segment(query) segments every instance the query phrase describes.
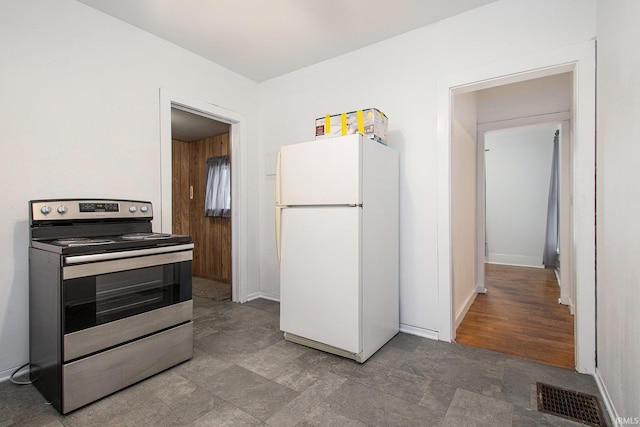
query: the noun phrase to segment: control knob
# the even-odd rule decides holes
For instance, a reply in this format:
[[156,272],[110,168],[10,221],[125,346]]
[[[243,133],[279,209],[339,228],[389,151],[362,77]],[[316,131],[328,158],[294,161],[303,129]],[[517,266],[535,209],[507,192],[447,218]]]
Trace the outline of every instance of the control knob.
[[40,210],[42,214],[46,215],[50,213],[51,211],[51,207],[47,205],[43,205]]
[[146,213],[148,211],[148,207],[146,206],[142,206],[140,209],[141,212]]
[[62,205],[60,205],[59,207],[58,205],[57,212],[60,214],[64,214],[68,211],[67,210],[66,206]]
[[131,213],[135,213],[137,211],[137,207],[135,206],[131,206],[130,205],[129,210]]

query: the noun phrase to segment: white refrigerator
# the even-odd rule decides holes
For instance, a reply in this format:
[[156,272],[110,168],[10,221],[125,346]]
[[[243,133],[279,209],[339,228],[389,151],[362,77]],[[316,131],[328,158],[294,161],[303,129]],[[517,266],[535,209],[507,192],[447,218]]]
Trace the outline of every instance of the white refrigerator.
[[276,243],[280,265],[280,328],[287,340],[364,362],[399,331],[399,159],[394,150],[359,134],[285,146],[279,152],[276,179]]

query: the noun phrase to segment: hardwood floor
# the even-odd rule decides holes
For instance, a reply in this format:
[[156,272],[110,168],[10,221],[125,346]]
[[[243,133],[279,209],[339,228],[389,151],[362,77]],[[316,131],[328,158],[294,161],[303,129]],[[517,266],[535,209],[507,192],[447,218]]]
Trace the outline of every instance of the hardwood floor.
[[478,295],[458,329],[456,335],[456,341],[461,344],[495,351],[551,365],[574,369],[574,318],[569,312],[569,307],[558,304],[559,289],[554,272],[547,269],[485,264],[485,283],[488,293]]

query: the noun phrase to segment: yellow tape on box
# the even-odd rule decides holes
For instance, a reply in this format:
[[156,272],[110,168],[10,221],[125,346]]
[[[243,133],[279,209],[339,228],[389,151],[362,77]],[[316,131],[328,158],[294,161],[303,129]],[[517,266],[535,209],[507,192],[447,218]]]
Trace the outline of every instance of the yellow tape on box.
[[358,132],[385,145],[387,144],[388,117],[378,109],[372,108],[332,115],[328,114],[323,117],[317,118],[315,122],[316,128],[316,139],[322,139],[331,137],[342,136]]

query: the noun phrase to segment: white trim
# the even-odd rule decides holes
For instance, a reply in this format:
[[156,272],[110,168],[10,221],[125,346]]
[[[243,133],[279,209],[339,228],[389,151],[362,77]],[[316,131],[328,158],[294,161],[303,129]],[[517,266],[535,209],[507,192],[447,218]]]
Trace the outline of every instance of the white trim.
[[573,146],[573,225],[575,281],[576,287],[575,302],[576,369],[580,372],[593,374],[595,370],[596,340],[596,327],[595,240],[595,150],[595,80],[596,76],[595,49],[595,42],[590,42],[590,55],[582,57],[577,61],[574,73],[574,113],[572,142]]
[[492,261],[487,261],[486,264],[501,265],[513,266],[517,267],[534,268],[544,269],[544,266],[535,266],[523,264],[513,263],[504,262]]
[[606,411],[605,411],[609,416],[610,420],[613,422],[615,426],[621,426],[621,423],[618,422],[619,416],[614,404],[601,376],[599,369],[596,368],[593,376],[600,393],[601,398],[604,404]]
[[[11,368],[4,371],[0,371],[0,383],[10,380],[11,375],[21,366],[16,366]],[[21,377],[16,377],[19,378]]]
[[439,335],[437,331],[430,330],[403,324],[400,324],[400,329],[399,327],[400,332],[418,336],[434,340],[439,340]]
[[595,41],[590,41],[554,50],[529,55],[523,58],[517,58],[441,78],[438,82],[438,128],[437,165],[438,195],[438,307],[438,332],[441,340],[450,342],[455,334],[453,317],[452,284],[451,220],[451,108],[453,95],[516,82],[567,72],[573,72],[574,82],[574,117],[572,121],[574,128],[574,216],[575,262],[577,290],[576,300],[576,369],[580,372],[592,374],[595,370],[595,229],[594,225],[595,201],[594,169],[595,163]]
[[160,216],[161,232],[172,232],[172,161],[171,144],[171,108],[173,107],[214,119],[231,125],[230,140],[232,175],[232,299],[235,302],[247,302],[248,276],[248,205],[247,198],[248,190],[247,175],[248,171],[247,160],[247,120],[243,114],[223,108],[217,105],[173,93],[161,87],[160,92],[160,151],[161,207]]
[[246,302],[251,301],[257,299],[265,299],[277,302],[281,302],[280,301],[279,297],[260,291],[258,291],[247,295],[247,297]]
[[[559,287],[561,286],[560,277],[560,273],[558,269],[556,268],[554,268],[553,271],[557,282]],[[562,294],[559,300],[562,301]]]
[[544,268],[541,256],[535,256],[525,255],[511,254],[489,253],[486,258],[486,263],[492,264],[507,265],[519,266],[535,268]]
[[476,131],[476,191],[475,195],[476,207],[476,261],[476,289],[481,288],[483,293],[486,293],[485,282],[486,282],[485,273],[485,264],[488,259],[488,243],[486,233],[486,169],[485,146],[485,136],[486,130],[484,130],[483,125],[478,125]]
[[[455,323],[455,330],[459,327],[475,300],[478,294],[477,289],[478,288],[476,285],[476,290],[470,294],[461,310],[457,313]],[[481,292],[484,293],[486,292]]]
[[574,209],[572,200],[573,198],[573,157],[572,126],[571,119],[562,121],[560,126],[559,153],[560,175],[559,207],[560,229],[560,271],[556,270],[557,279],[560,289],[560,298],[563,304],[570,306],[570,311],[572,315],[575,313],[572,301],[575,288],[575,265],[573,233],[573,229]]
[[452,96],[451,91],[452,85],[443,81],[438,81],[437,107],[438,114],[437,127],[437,254],[438,300],[438,330],[437,339],[451,343],[455,335],[453,316],[452,273],[452,244],[451,215],[451,134],[452,125],[451,118]]
[[512,119],[481,123],[478,124],[478,133],[481,133],[504,129],[522,127],[545,123],[565,122],[571,119],[571,113],[567,111],[565,112],[543,114]]

